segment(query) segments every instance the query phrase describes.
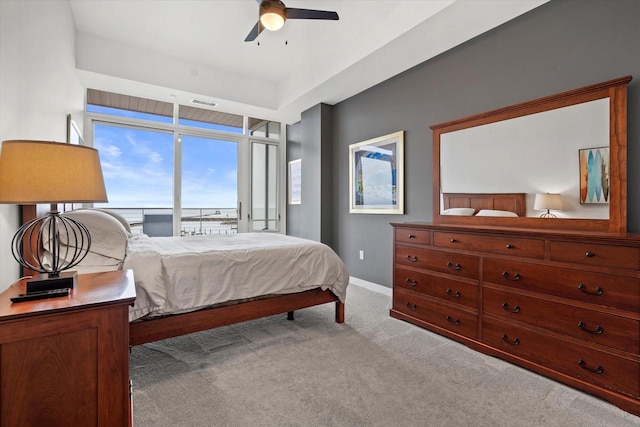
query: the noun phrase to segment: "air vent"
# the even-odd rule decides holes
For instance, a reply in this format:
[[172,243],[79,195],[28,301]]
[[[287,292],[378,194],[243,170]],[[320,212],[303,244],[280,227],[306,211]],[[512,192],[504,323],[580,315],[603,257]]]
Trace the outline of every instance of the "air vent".
[[217,103],[203,100],[196,99],[192,99],[191,102],[195,104],[206,105],[206,106],[215,107],[218,105]]

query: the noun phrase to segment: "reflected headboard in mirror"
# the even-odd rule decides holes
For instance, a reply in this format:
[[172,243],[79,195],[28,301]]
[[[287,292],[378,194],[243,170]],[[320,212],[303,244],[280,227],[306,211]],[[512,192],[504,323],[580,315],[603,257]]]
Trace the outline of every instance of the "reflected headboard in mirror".
[[511,212],[515,213],[518,217],[522,217],[526,215],[526,193],[442,193],[443,213],[450,209],[463,208],[473,208],[476,214],[481,210],[489,210]]
[[[617,234],[626,233],[627,223],[627,86],[632,76],[621,78],[549,96],[433,126],[433,222],[439,224],[518,227],[552,230],[600,232]],[[445,215],[445,193],[466,194],[524,194],[526,210],[519,218],[485,217],[468,217]],[[534,196],[540,193],[556,193],[561,195],[563,209],[557,213],[557,218],[540,218],[541,211],[534,211]]]

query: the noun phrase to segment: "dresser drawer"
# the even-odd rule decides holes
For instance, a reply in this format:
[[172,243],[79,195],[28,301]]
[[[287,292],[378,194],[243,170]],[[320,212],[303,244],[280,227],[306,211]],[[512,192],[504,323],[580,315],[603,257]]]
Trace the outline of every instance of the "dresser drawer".
[[564,242],[552,241],[550,256],[551,260],[558,261],[572,262],[590,265],[629,269],[637,271],[640,267],[640,249],[635,247],[631,247],[582,243]]
[[428,274],[397,267],[394,270],[394,286],[425,294],[454,303],[459,304],[476,309],[478,308],[478,286],[456,280]]
[[640,279],[632,277],[547,266],[489,258],[484,258],[483,263],[483,281],[489,282],[526,290],[545,293],[551,295],[637,312],[640,311]]
[[631,353],[638,354],[640,342],[640,321],[587,309],[545,300],[508,291],[485,287],[483,291],[483,313],[490,313],[496,316],[508,318],[569,335],[603,345],[619,349]]
[[635,396],[639,396],[640,365],[636,362],[613,355],[606,352],[592,349],[573,342],[532,330],[528,328],[489,318],[483,316],[483,341],[490,345],[509,353],[519,356],[538,364],[611,389]]
[[407,246],[401,245],[397,245],[395,249],[395,263],[399,264],[441,272],[467,278],[478,279],[479,275],[478,270],[479,264],[479,260],[477,256],[461,254],[430,249]]
[[471,338],[477,338],[477,333],[478,317],[476,313],[454,308],[449,305],[435,302],[416,292],[399,288],[394,288],[393,303],[393,308],[397,311],[434,325]]
[[544,240],[493,236],[477,235],[465,233],[434,232],[434,245],[439,247],[497,253],[518,256],[537,258],[544,258],[545,248]]
[[429,245],[431,244],[431,232],[428,230],[413,229],[399,228],[395,228],[395,240],[398,242],[415,243]]

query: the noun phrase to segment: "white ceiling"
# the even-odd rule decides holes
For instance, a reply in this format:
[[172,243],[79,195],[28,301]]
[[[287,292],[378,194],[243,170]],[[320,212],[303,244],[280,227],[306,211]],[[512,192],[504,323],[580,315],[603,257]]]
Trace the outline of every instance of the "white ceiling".
[[340,21],[289,20],[279,32],[263,31],[257,42],[245,43],[244,39],[258,19],[258,3],[254,0],[120,0],[70,0],[77,36],[77,64],[83,84],[88,87],[172,102],[188,103],[194,98],[217,102],[218,110],[291,123],[299,120],[301,112],[321,102],[335,104],[544,3],[549,0],[419,0],[397,1],[369,0],[288,0],[284,3],[289,7],[338,11]]

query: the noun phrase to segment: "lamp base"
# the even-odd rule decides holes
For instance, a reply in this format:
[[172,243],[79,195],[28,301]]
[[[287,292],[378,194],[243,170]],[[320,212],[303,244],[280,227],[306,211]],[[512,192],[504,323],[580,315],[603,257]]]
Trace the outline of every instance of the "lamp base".
[[45,273],[34,276],[31,280],[26,282],[26,293],[29,294],[35,292],[45,291],[68,288],[75,288],[77,277],[77,271],[65,271],[58,274],[58,276],[52,277]]
[[549,210],[547,210],[547,212],[540,215],[540,218],[556,218],[558,217],[554,214],[549,212]]

